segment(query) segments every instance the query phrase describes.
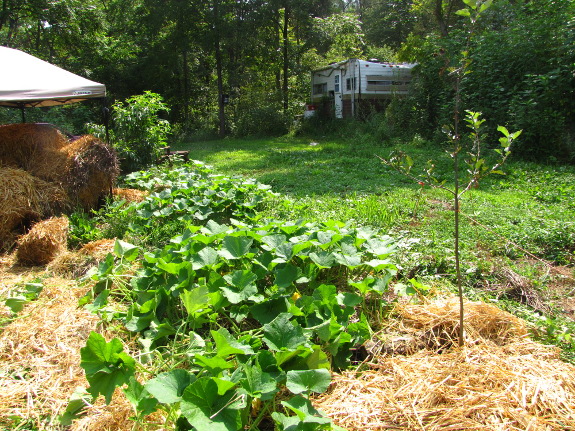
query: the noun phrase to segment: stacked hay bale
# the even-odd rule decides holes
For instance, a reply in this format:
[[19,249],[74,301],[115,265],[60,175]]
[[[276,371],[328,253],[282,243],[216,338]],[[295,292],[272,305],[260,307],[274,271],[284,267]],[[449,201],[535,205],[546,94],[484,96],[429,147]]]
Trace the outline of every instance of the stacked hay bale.
[[69,223],[67,217],[56,217],[41,221],[35,224],[29,232],[18,239],[18,247],[16,253],[16,258],[19,263],[26,265],[44,265],[49,263],[57,256],[61,253],[66,250],[67,239]]
[[88,211],[97,207],[102,197],[109,195],[119,171],[118,159],[114,150],[108,145],[94,137],[89,135],[76,139],[70,139],[52,126],[39,124],[13,124],[0,127],[0,250],[11,248],[17,235],[25,232],[33,222],[62,214],[78,208]]

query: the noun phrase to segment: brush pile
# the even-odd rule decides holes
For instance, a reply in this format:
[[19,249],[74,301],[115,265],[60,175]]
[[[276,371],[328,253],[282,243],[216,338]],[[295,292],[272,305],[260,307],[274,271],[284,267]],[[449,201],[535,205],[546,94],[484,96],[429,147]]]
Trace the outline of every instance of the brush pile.
[[33,222],[60,215],[79,207],[87,211],[96,208],[101,198],[109,194],[119,172],[118,160],[115,152],[111,147],[92,136],[88,135],[75,139],[67,137],[53,126],[40,124],[13,124],[0,127],[0,250],[10,248],[18,234],[25,233]]
[[458,308],[457,300],[423,305],[409,305],[398,309],[399,319],[390,327],[377,336],[371,344],[372,351],[363,371],[350,371],[334,376],[330,390],[315,400],[314,405],[333,418],[335,423],[350,430],[545,430],[560,430],[575,429],[575,366],[561,362],[558,351],[529,340],[524,322],[493,306],[482,303],[467,303],[465,322],[466,343],[464,348],[457,347]]

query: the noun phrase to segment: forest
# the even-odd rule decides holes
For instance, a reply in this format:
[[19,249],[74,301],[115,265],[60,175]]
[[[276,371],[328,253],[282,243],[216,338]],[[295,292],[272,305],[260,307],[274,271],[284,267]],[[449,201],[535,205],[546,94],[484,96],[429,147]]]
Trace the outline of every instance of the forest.
[[[213,136],[281,135],[288,132],[310,98],[310,70],[350,58],[418,63],[410,96],[393,102],[378,121],[385,122],[388,135],[417,135],[437,143],[442,141],[441,127],[452,120],[454,99],[453,72],[461,63],[463,51],[469,64],[467,75],[461,84],[461,108],[481,112],[488,121],[488,132],[492,134],[499,125],[524,132],[515,149],[515,155],[530,159],[572,162],[575,155],[574,124],[575,3],[570,0],[496,0],[475,24],[457,13],[471,0],[211,0],[2,0],[0,15],[0,45],[20,49],[107,86],[110,104],[150,90],[160,95],[168,108],[161,114],[173,124],[172,134],[178,141]],[[80,130],[86,122],[99,119],[86,107],[61,113],[56,110],[39,114],[45,118],[59,117],[60,125]],[[16,113],[1,111],[0,118],[9,123]]]
[[[0,0],[0,45],[19,49],[107,87],[107,99],[47,108],[0,109],[0,430],[29,431],[175,431],[553,430],[575,429],[575,0]],[[386,99],[379,109],[351,110],[355,118],[337,118],[337,107],[319,103],[314,116],[303,115],[312,98],[312,72],[349,59],[412,68],[407,91]],[[110,112],[110,130],[104,130],[104,112]]]

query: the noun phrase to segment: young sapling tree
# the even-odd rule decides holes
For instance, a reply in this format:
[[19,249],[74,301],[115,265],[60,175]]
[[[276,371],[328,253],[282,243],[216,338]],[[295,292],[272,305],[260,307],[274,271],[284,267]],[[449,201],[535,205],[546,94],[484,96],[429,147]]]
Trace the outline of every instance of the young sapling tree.
[[[500,148],[496,148],[497,159],[491,166],[483,156],[482,150],[484,138],[482,131],[482,126],[485,120],[481,118],[481,113],[466,110],[464,120],[470,131],[466,137],[462,137],[460,132],[461,88],[462,81],[470,72],[469,47],[475,24],[481,13],[485,11],[491,4],[491,0],[463,0],[467,7],[456,13],[470,18],[470,25],[466,41],[466,48],[461,54],[460,64],[450,70],[450,75],[453,79],[453,85],[455,97],[454,103],[453,124],[443,126],[442,131],[447,135],[450,146],[447,152],[453,161],[453,185],[448,185],[446,180],[438,177],[435,172],[435,165],[429,160],[427,167],[422,173],[416,174],[412,173],[414,162],[410,156],[402,152],[391,154],[389,159],[384,159],[378,156],[386,165],[398,171],[424,186],[426,185],[447,191],[453,199],[454,215],[454,250],[456,281],[460,306],[458,334],[458,345],[463,347],[464,341],[464,309],[462,279],[460,264],[460,204],[462,196],[472,188],[477,187],[482,179],[491,174],[502,174],[500,168],[510,154],[512,142],[520,135],[521,131],[511,133],[503,126],[499,126],[497,130],[503,135],[499,140]],[[463,173],[460,166],[463,160],[467,168]]]

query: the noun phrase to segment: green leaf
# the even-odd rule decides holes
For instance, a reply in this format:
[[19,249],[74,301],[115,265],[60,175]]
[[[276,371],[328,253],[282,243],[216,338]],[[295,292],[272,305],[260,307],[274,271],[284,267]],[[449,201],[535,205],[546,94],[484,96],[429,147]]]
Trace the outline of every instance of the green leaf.
[[67,427],[71,425],[74,420],[80,417],[83,413],[84,408],[92,405],[93,401],[93,397],[82,387],[77,387],[71,396],[65,411],[59,416],[58,421],[61,425]]
[[129,380],[127,387],[123,391],[126,397],[130,402],[139,417],[143,417],[152,413],[157,409],[158,400],[149,394],[142,384],[140,383],[132,376]]
[[228,330],[224,328],[221,328],[217,331],[211,331],[212,336],[216,344],[216,355],[219,357],[226,358],[230,356],[239,354],[250,355],[254,354],[252,347],[241,343],[232,336]]
[[210,247],[205,247],[197,253],[192,255],[192,269],[197,270],[203,268],[210,267],[216,263],[218,259],[218,255],[216,250]]
[[298,279],[301,273],[298,267],[295,266],[288,262],[284,267],[274,269],[275,279],[275,283],[278,287],[282,288],[286,288],[290,286],[294,281]]
[[289,308],[288,300],[284,297],[280,297],[278,298],[273,298],[254,305],[250,307],[250,312],[255,319],[261,324],[264,325],[269,323],[281,313],[287,312]]
[[128,243],[121,240],[117,239],[114,245],[114,253],[119,257],[125,260],[130,261],[134,261],[138,257],[140,248],[134,245]]
[[87,341],[86,347],[81,349],[81,366],[85,370],[87,379],[90,384],[89,392],[95,399],[100,394],[104,395],[106,399],[106,404],[110,403],[115,388],[122,385],[127,382],[129,377],[133,375],[135,368],[135,360],[123,352],[123,347],[121,341],[116,338],[107,343],[102,335],[92,332]]
[[232,273],[228,274],[223,277],[228,284],[227,286],[222,286],[221,289],[225,297],[233,304],[237,304],[244,300],[246,300],[254,295],[258,292],[255,282],[257,278],[256,274],[249,270],[237,270]]
[[234,368],[235,365],[231,362],[227,361],[221,357],[217,356],[213,357],[208,357],[201,354],[196,354],[194,357],[194,362],[199,366],[206,369],[214,376],[220,375],[223,370],[227,369]]
[[469,9],[461,9],[455,12],[458,15],[466,17],[470,17],[471,15],[471,13]]
[[23,310],[24,306],[27,302],[30,302],[22,295],[17,295],[19,296],[10,297],[5,300],[5,305],[9,308],[11,309],[12,313],[16,314]]
[[300,347],[306,345],[308,340],[304,335],[303,328],[296,322],[291,322],[290,319],[291,315],[288,313],[281,313],[271,322],[263,326],[264,334],[263,339],[271,350],[277,351],[284,350],[296,350]]
[[331,381],[331,374],[329,370],[322,368],[318,369],[312,370],[296,370],[288,371],[287,374],[286,386],[292,393],[297,394],[314,392],[318,393],[322,393],[326,391]]
[[183,369],[175,369],[168,372],[162,373],[150,380],[146,382],[144,388],[161,403],[168,404],[172,404],[181,401],[183,393],[188,386],[195,381],[195,377],[190,373]]
[[188,314],[192,316],[196,316],[199,310],[205,312],[209,311],[209,296],[210,292],[207,286],[200,286],[190,290],[185,289],[180,292],[180,297],[185,308]]
[[263,372],[259,366],[256,365],[252,366],[246,366],[244,369],[245,378],[240,381],[242,387],[246,394],[254,398],[259,398],[263,400],[268,400],[272,398],[274,394],[278,392],[277,382],[269,373]]
[[335,257],[334,253],[326,251],[321,251],[317,253],[313,252],[308,255],[314,263],[320,268],[330,268],[334,265],[335,261]]
[[253,242],[253,239],[245,236],[226,236],[223,241],[222,246],[223,247],[219,252],[221,256],[225,258],[230,260],[239,259],[243,257],[249,253],[251,246]]
[[220,389],[215,379],[207,377],[202,377],[187,387],[183,395],[180,406],[182,414],[196,430],[223,431],[237,431],[243,429],[243,424],[241,410],[246,407],[245,395],[240,395],[233,391],[229,391],[220,393]]

